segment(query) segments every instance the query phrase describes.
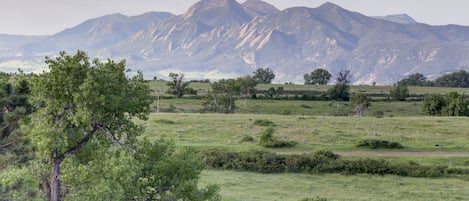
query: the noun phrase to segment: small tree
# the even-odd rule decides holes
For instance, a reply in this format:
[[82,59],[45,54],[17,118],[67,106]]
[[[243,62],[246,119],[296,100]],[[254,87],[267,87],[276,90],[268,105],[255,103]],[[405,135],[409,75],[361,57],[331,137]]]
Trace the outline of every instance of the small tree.
[[203,111],[217,112],[230,113],[234,113],[236,107],[235,103],[236,97],[240,95],[241,91],[240,81],[239,83],[237,80],[231,79],[227,80],[223,79],[219,81],[211,84],[212,90],[208,95],[208,99],[203,104]]
[[390,91],[390,96],[392,100],[399,101],[405,101],[406,98],[409,97],[409,91],[407,86],[402,84],[398,84],[397,86],[393,87]]
[[367,110],[370,105],[370,100],[365,93],[354,93],[350,98],[350,102],[351,102],[353,107],[354,107],[355,114],[359,116],[364,116]]
[[183,81],[184,75],[185,74],[170,73],[169,76],[172,80],[166,84],[170,87],[169,88],[167,92],[169,94],[173,94],[176,99],[180,98],[185,94],[186,88],[187,87],[189,83]]
[[318,68],[309,74],[305,74],[304,77],[305,84],[311,84],[316,85],[314,84],[321,85],[327,85],[327,84],[330,80],[332,75],[326,70],[321,68]]
[[273,70],[272,70],[268,68],[264,69],[265,68],[260,68],[253,72],[254,76],[253,76],[257,83],[260,84],[267,84],[271,83],[274,78],[275,78],[275,74],[274,74]]
[[337,83],[339,83],[346,84],[347,85],[351,83],[352,75],[350,70],[340,70],[338,74],[336,79]]

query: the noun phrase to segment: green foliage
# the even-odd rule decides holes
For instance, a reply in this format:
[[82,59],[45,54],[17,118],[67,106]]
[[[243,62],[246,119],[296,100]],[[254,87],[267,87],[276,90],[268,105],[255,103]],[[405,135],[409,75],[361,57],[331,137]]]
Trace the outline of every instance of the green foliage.
[[184,74],[170,73],[169,76],[171,79],[171,81],[167,83],[167,86],[169,86],[169,88],[167,92],[168,94],[172,94],[175,98],[180,98],[187,92],[194,92],[189,89],[185,88],[189,85],[189,82],[184,82],[183,79],[184,78]]
[[450,87],[461,88],[465,88],[469,87],[469,72],[467,72],[463,70],[455,72],[445,75],[438,78],[434,81],[435,85],[435,86],[442,87]]
[[239,152],[229,152],[218,150],[210,150],[199,152],[204,158],[207,166],[212,168],[219,169],[245,171],[264,173],[341,173],[354,175],[359,174],[388,175],[393,175],[413,177],[435,177],[454,174],[469,174],[469,172],[462,169],[449,168],[445,166],[424,166],[414,162],[409,163],[395,162],[367,158],[365,159],[351,160],[341,159],[338,155],[328,151],[311,155],[278,155],[268,152],[259,151]]
[[469,116],[469,101],[465,98],[464,94],[459,94],[456,92],[451,92],[447,94],[446,93],[445,100],[446,105],[443,109],[442,113],[447,116]]
[[327,85],[327,84],[330,80],[332,76],[327,70],[321,68],[317,68],[319,69],[316,69],[312,72],[309,74],[305,74],[304,77],[305,84],[320,85]]
[[116,147],[104,148],[96,147],[95,153],[84,160],[78,155],[65,162],[64,167],[73,171],[64,172],[64,184],[68,190],[67,200],[152,200],[193,200],[197,201],[208,200],[219,200],[218,193],[218,188],[215,186],[209,186],[200,190],[197,185],[200,173],[204,167],[203,163],[197,155],[191,150],[187,149],[176,151],[174,144],[172,142],[161,140],[151,143],[144,139],[135,144],[135,149],[127,150]]
[[415,73],[408,76],[408,77],[401,80],[396,84],[398,85],[415,86],[430,86],[433,84],[429,81],[427,81],[427,79],[423,74],[417,73]]
[[423,110],[427,115],[438,116],[442,115],[445,116],[469,116],[469,102],[463,95],[456,92],[450,92],[444,96],[436,94],[431,94],[424,98],[423,103]]
[[236,107],[235,103],[236,97],[240,95],[241,91],[241,84],[237,80],[231,79],[227,80],[223,79],[219,81],[211,84],[212,90],[208,95],[208,99],[203,104],[203,111],[215,112],[228,113],[234,113]]
[[446,104],[443,96],[438,94],[430,94],[424,98],[422,102],[423,102],[422,107],[423,105],[423,111],[428,115],[434,116],[438,116],[442,114],[442,111]]
[[253,124],[257,126],[267,127],[271,127],[275,126],[274,122],[270,120],[264,119],[259,119],[255,120]]
[[39,184],[37,178],[37,173],[34,169],[27,167],[17,167],[11,166],[0,171],[0,199],[3,200],[44,200],[43,196],[41,196],[37,187]]
[[249,76],[242,76],[244,77],[237,78],[237,81],[240,85],[240,87],[241,95],[244,97],[242,98],[253,97],[256,95],[256,90],[255,88],[257,85],[258,84],[254,77],[247,75]]
[[351,87],[347,84],[343,83],[338,83],[335,85],[327,91],[328,96],[330,100],[336,100],[349,101],[350,97],[350,92],[349,94],[350,88]]
[[383,148],[386,149],[400,149],[404,148],[400,143],[396,142],[391,142],[386,140],[368,139],[360,142],[359,143],[357,146],[358,147],[367,147],[373,149]]
[[273,127],[269,127],[260,133],[259,144],[260,145],[264,147],[271,148],[279,148],[292,147],[298,144],[297,142],[292,141],[288,141],[276,139],[273,135],[274,131],[274,129]]
[[253,73],[253,77],[259,85],[260,84],[267,84],[271,83],[274,78],[275,78],[275,74],[274,74],[273,70],[272,70],[268,68],[259,68],[254,72]]
[[276,88],[272,87],[267,90],[266,95],[267,96],[271,98],[279,98],[284,92],[284,87],[278,87]]
[[244,135],[240,141],[241,142],[254,142],[255,140],[252,136]]
[[405,101],[408,96],[409,98],[409,91],[407,85],[399,84],[398,85],[391,88],[390,92],[390,96],[392,100],[399,101]]
[[364,116],[367,110],[370,105],[370,100],[367,96],[366,94],[362,93],[358,92],[360,93],[356,93],[351,96],[350,101],[354,109],[356,115],[360,116]]
[[[52,167],[52,171],[42,170],[43,180],[42,188],[47,195],[50,191],[53,201],[65,196],[60,186],[60,165],[68,156],[77,154],[88,146],[109,147],[112,143],[125,144],[132,144],[143,131],[141,127],[133,122],[137,118],[146,120],[152,101],[149,88],[141,73],[129,78],[125,66],[125,61],[116,62],[109,60],[103,63],[97,59],[90,62],[86,52],[79,51],[71,56],[62,51],[55,59],[47,58],[45,62],[49,67],[49,72],[45,72],[34,80],[33,85],[34,96],[43,101],[43,107],[33,114],[30,123],[25,127],[29,129],[31,140],[38,149],[37,153],[44,166]],[[64,172],[70,170],[62,168]]]

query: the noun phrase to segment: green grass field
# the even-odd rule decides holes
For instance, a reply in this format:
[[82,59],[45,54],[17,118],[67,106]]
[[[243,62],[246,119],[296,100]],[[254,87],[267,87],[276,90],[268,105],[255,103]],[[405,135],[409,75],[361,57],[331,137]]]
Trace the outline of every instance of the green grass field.
[[320,116],[273,115],[259,114],[208,114],[186,113],[152,113],[149,120],[143,123],[146,127],[145,136],[151,139],[164,138],[175,140],[178,146],[191,146],[201,148],[223,148],[234,150],[265,149],[258,146],[256,142],[240,142],[244,136],[251,136],[256,139],[264,127],[254,126],[253,121],[260,119],[266,119],[275,123],[275,136],[284,139],[293,140],[299,143],[296,147],[282,150],[283,151],[314,151],[324,149],[335,151],[349,151],[364,150],[355,147],[360,141],[366,139],[379,139],[399,142],[405,146],[404,151],[469,151],[469,128],[467,123],[468,117],[386,117],[382,118],[370,117],[342,117]]
[[412,178],[393,176],[381,176],[359,175],[350,176],[335,174],[322,174],[318,175],[300,174],[261,174],[241,172],[207,170],[202,173],[201,180],[201,185],[212,184],[216,184],[220,186],[223,201],[298,201],[304,198],[315,198],[317,197],[326,198],[330,201],[338,200],[343,201],[438,201],[468,200],[469,196],[469,182],[468,178],[439,178],[435,179],[421,178]]

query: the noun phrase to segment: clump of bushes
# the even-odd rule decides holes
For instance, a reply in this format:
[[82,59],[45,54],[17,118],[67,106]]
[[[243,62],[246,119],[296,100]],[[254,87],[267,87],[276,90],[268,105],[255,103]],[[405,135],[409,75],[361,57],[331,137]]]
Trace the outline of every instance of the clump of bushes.
[[277,148],[292,147],[296,145],[298,143],[294,141],[290,141],[280,140],[278,139],[273,136],[274,130],[274,128],[272,127],[268,127],[262,132],[261,133],[259,141],[259,145],[269,148]]
[[271,121],[266,119],[257,119],[259,120],[255,120],[253,124],[256,126],[266,127],[270,127],[275,126],[274,122]]
[[386,140],[368,139],[360,142],[357,146],[358,147],[367,147],[373,149],[383,148],[386,149],[400,149],[405,148],[400,143],[396,142],[391,142]]

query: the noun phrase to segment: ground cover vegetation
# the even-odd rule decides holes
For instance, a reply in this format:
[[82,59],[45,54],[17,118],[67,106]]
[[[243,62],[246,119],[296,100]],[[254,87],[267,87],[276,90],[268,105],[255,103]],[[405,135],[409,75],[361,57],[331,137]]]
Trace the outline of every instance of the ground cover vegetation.
[[[62,52],[58,57],[45,59],[50,71],[38,75],[21,73],[0,75],[0,124],[1,128],[0,149],[0,198],[8,200],[244,200],[338,200],[376,198],[380,195],[366,195],[360,191],[350,195],[325,193],[330,186],[315,187],[303,192],[284,192],[281,186],[273,188],[265,184],[256,186],[266,189],[256,191],[253,196],[233,196],[252,189],[238,189],[253,182],[245,181],[238,184],[229,184],[220,180],[232,179],[233,175],[249,175],[258,180],[283,177],[287,180],[298,177],[325,181],[324,185],[334,185],[334,178],[352,183],[365,177],[375,181],[389,181],[397,178],[416,177],[420,179],[405,179],[407,187],[427,182],[442,186],[448,182],[463,184],[469,180],[469,160],[459,156],[441,158],[430,154],[423,158],[383,156],[374,156],[370,153],[392,154],[397,152],[417,154],[442,153],[466,153],[469,149],[469,131],[466,117],[448,116],[469,116],[465,85],[467,73],[462,71],[446,75],[430,82],[421,74],[410,75],[393,86],[351,86],[352,72],[345,70],[337,72],[334,85],[326,86],[333,76],[324,69],[317,69],[304,75],[306,85],[282,84],[270,84],[276,77],[271,69],[258,69],[252,74],[233,79],[186,81],[183,73],[169,73],[170,81],[146,81],[140,72],[129,78],[124,62],[90,60],[85,52],[78,51],[74,56]],[[428,188],[421,187],[423,194],[400,190],[387,198],[412,198],[418,200],[432,194]],[[453,186],[440,196],[455,200],[465,197],[464,193],[453,193],[463,188]],[[276,188],[280,193],[267,193]]]

